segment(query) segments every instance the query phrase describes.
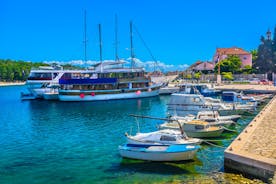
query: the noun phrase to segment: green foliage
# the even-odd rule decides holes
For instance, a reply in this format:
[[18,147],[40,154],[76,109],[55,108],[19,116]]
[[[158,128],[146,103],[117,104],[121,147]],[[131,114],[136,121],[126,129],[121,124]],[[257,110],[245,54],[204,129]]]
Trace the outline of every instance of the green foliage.
[[[24,81],[28,78],[31,68],[37,68],[40,66],[50,66],[50,65],[45,63],[39,62],[31,63],[33,62],[16,61],[15,61],[8,59],[6,60],[0,59],[0,81]],[[75,66],[68,64],[67,64],[62,67],[65,69],[84,69],[78,66]],[[54,63],[51,65],[55,65]]]
[[13,61],[9,59],[5,60],[1,60],[0,58],[0,81],[22,81],[26,80],[29,74],[32,67],[45,66],[47,66],[47,64],[43,63],[35,63],[20,61]]
[[276,72],[276,32],[276,28],[275,26],[274,32],[273,39],[269,39],[264,37],[265,36],[261,36],[261,42],[258,48],[256,61],[253,58],[253,66],[256,73],[261,73]]
[[222,75],[224,79],[229,80],[233,80],[234,79],[232,73],[230,72],[222,72]]
[[183,73],[183,78],[186,79],[192,79],[192,75],[189,73]]
[[258,52],[255,48],[254,50],[251,50],[250,52],[252,55],[252,61],[255,61],[258,57]]
[[218,71],[218,64],[220,64],[220,71],[221,73],[224,72],[239,73],[241,70],[241,64],[242,64],[241,60],[238,56],[232,55],[229,56],[225,59],[220,61],[220,62],[216,64],[215,69],[216,74]]
[[244,68],[242,69],[242,73],[247,74],[251,74],[253,71],[252,67],[248,65],[244,66]]
[[199,79],[201,77],[201,73],[199,72],[198,72],[194,74],[194,78]]

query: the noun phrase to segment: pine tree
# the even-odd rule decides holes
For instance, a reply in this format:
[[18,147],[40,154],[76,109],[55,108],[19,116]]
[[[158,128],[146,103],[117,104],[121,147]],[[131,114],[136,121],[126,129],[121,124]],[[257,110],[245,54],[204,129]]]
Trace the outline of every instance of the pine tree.
[[273,57],[272,59],[275,67],[276,64],[276,27],[275,25],[273,37],[272,47]]
[[[257,69],[258,74],[259,73],[276,72],[276,58],[274,52],[274,48],[273,40],[268,37],[268,32],[271,32],[268,30],[267,34],[267,38],[266,38],[263,36],[261,36],[261,43],[258,48],[258,56],[256,60],[253,64],[254,68]],[[275,32],[273,33],[275,34]],[[276,38],[275,36],[274,37]]]

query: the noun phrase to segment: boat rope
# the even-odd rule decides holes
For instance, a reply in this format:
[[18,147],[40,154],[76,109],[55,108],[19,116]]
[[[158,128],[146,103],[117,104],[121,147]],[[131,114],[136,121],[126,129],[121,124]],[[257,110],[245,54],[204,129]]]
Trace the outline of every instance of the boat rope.
[[235,139],[221,139],[217,140],[205,139],[201,139],[202,141],[215,142],[229,141],[233,141]]
[[134,29],[142,42],[145,47],[153,60],[155,62],[154,67],[154,71],[156,71],[156,67],[159,67],[160,71],[161,69],[158,65],[158,61],[157,60],[148,46],[140,33],[135,25],[134,24]]
[[228,147],[226,147],[220,146],[212,143],[208,141],[203,140],[203,142],[212,146],[222,148],[224,149]]

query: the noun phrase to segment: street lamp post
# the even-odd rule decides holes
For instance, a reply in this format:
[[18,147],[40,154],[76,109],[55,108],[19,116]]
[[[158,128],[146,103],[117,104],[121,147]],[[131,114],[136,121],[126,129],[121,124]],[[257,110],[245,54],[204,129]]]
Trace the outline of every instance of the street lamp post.
[[219,54],[217,60],[218,58],[217,62],[218,60],[218,69],[217,80],[217,84],[221,84],[221,78],[220,69],[220,65]]

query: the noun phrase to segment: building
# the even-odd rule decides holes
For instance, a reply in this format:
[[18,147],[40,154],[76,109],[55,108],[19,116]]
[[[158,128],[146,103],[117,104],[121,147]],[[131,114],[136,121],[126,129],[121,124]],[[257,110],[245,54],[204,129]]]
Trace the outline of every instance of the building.
[[193,70],[198,71],[214,71],[215,65],[215,63],[214,62],[206,61],[207,62],[202,62],[197,65],[193,68]]
[[211,72],[214,71],[215,66],[215,62],[205,61],[197,61],[197,62],[192,65],[191,64],[190,70],[195,71],[199,71],[205,73]]
[[231,48],[217,48],[215,53],[213,57],[213,62],[216,63],[219,61],[220,61],[227,58],[228,56],[233,55],[237,56],[241,59],[242,63],[242,67],[248,65],[252,67],[252,54],[242,49],[242,48],[233,47]]

